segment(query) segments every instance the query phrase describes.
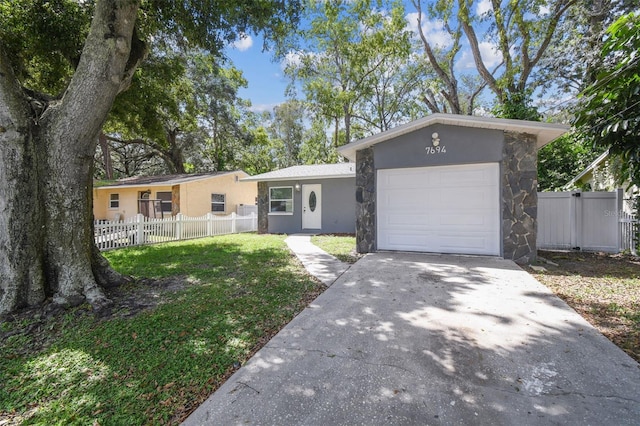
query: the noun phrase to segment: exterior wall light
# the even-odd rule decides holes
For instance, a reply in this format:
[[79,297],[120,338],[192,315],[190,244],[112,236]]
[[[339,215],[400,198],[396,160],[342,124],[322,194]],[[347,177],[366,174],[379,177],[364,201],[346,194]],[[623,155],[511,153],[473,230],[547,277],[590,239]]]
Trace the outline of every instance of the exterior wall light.
[[432,143],[434,147],[438,146],[440,143],[440,141],[438,133],[434,132],[432,135]]
[[295,184],[295,188],[296,192],[299,192],[301,190],[301,186],[299,182],[296,182]]

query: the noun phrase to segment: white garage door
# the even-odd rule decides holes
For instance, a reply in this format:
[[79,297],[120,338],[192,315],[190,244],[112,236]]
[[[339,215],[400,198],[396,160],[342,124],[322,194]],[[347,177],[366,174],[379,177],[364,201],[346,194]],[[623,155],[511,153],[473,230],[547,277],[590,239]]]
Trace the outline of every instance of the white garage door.
[[391,250],[496,255],[500,255],[499,167],[498,163],[378,170],[377,185],[378,250]]

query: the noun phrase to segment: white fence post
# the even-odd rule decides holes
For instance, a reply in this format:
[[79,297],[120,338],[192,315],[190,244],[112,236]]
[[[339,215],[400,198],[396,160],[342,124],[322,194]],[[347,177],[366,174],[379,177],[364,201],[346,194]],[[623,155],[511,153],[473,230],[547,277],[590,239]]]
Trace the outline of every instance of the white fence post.
[[233,212],[231,214],[231,222],[232,220],[231,227],[231,232],[232,234],[236,233],[236,214],[237,213]]
[[133,243],[136,245],[140,245],[144,243],[144,215],[140,214],[136,214],[136,241]]
[[212,236],[213,230],[212,231],[213,226],[213,222],[212,224],[213,219],[213,215],[210,211],[206,216],[207,232],[207,236]]
[[620,221],[624,216],[623,212],[624,192],[622,188],[617,188],[615,192],[616,194],[616,204],[617,210],[615,215],[618,221],[617,244],[618,252],[622,251],[623,247],[622,248],[623,241],[622,243],[623,236],[622,238],[621,225]]
[[182,223],[183,225],[182,218],[182,214],[180,213],[179,212],[176,216],[176,232],[175,239],[179,241],[182,237]]

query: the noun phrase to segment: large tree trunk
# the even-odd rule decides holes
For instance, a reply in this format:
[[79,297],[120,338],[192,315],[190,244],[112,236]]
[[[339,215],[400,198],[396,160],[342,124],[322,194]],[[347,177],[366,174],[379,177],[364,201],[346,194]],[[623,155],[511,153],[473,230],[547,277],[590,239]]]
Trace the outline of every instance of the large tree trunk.
[[133,31],[138,6],[136,1],[103,0],[96,3],[94,16],[79,65],[62,99],[56,102],[40,103],[26,97],[14,76],[5,55],[0,53],[0,210],[0,314],[43,301],[48,296],[56,303],[67,306],[87,301],[99,308],[108,302],[101,287],[121,283],[125,278],[112,270],[96,249],[93,236],[91,192],[92,186],[91,168],[99,132],[116,95],[125,88],[138,62],[130,57]]

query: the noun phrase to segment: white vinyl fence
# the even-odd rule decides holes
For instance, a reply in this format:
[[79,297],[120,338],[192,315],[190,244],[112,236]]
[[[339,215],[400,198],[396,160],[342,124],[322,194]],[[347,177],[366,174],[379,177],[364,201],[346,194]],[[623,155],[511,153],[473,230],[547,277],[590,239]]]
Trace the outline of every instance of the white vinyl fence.
[[623,212],[623,191],[620,189],[614,192],[583,192],[579,191],[563,192],[544,192],[538,193],[538,223],[537,246],[541,249],[581,250],[610,252],[614,253],[625,250],[634,251],[634,233],[638,226],[636,218]]
[[96,244],[100,250],[106,250],[125,247],[171,241],[175,241],[227,234],[257,231],[257,214],[252,214],[245,216],[239,216],[234,213],[228,216],[218,216],[210,213],[204,216],[193,218],[179,214],[169,218],[159,219],[146,217],[140,214],[128,221],[96,221],[94,225],[95,238]]

